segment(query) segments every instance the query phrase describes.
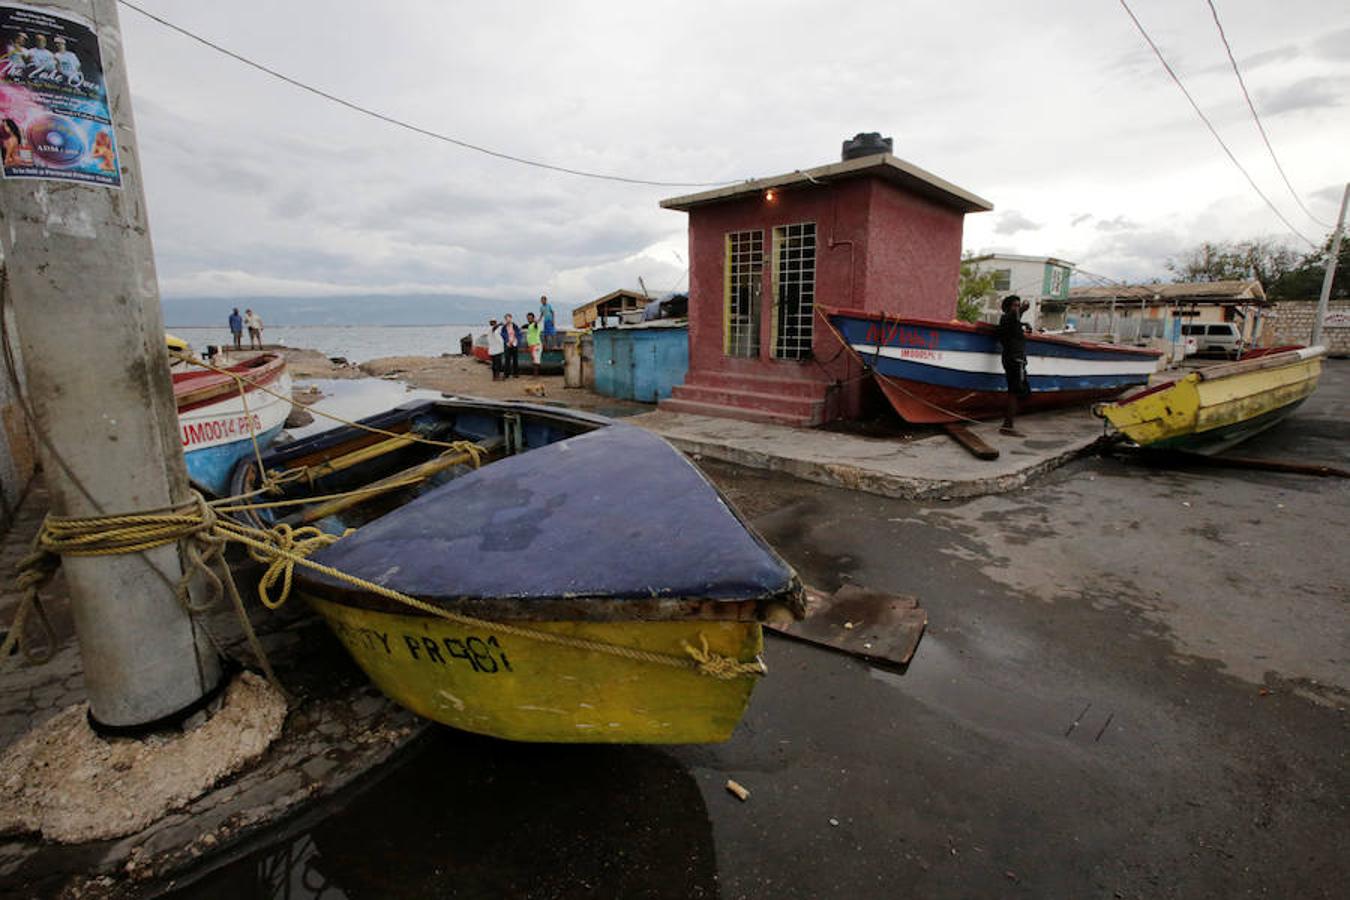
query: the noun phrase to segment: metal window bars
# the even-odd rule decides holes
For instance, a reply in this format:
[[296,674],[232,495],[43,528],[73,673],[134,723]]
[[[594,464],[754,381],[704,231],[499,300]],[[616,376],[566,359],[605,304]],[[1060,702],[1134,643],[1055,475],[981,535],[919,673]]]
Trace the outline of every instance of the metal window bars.
[[728,356],[753,358],[759,356],[759,331],[764,255],[764,235],[762,230],[751,230],[727,234],[727,264],[725,318],[725,352]]
[[775,280],[774,341],[774,357],[782,359],[805,359],[810,357],[813,337],[814,296],[816,259],[816,228],[813,222],[774,227]]

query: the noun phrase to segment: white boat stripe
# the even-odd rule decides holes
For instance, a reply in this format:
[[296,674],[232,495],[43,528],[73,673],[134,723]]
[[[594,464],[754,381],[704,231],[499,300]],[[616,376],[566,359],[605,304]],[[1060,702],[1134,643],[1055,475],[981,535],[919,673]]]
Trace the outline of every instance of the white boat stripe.
[[[1140,358],[1125,360],[1103,360],[1048,356],[1028,355],[1028,376],[1094,376],[1148,374],[1156,370],[1160,362],[1159,358]],[[950,351],[882,346],[879,351],[881,356],[933,367],[964,372],[1003,375],[1001,356],[975,351]],[[875,344],[855,343],[851,347],[864,357],[875,356],[879,350]]]

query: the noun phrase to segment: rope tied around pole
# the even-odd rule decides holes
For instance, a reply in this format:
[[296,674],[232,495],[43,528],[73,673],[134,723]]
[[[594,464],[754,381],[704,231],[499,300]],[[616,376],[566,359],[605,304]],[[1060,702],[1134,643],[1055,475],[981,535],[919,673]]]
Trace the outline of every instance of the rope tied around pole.
[[[24,562],[19,581],[36,597],[37,589],[58,569],[61,556],[97,556],[137,553],[183,540],[186,570],[176,586],[176,597],[189,613],[201,613],[214,604],[226,590],[251,646],[269,680],[281,689],[252,627],[233,576],[222,554],[230,542],[243,546],[251,558],[267,567],[258,583],[260,600],[268,609],[277,610],[287,602],[293,587],[295,566],[302,566],[417,611],[465,626],[484,628],[534,641],[692,671],[722,680],[765,674],[762,660],[744,661],[711,651],[706,637],[699,633],[700,647],[683,642],[684,655],[663,653],[461,614],[307,558],[313,553],[345,537],[325,532],[313,526],[294,528],[282,523],[270,529],[257,529],[218,515],[197,492],[190,504],[155,512],[93,517],[47,517],[35,543],[36,550]],[[189,596],[188,585],[197,574],[209,585],[208,602],[194,607]],[[26,611],[22,607],[4,647],[6,653],[14,641],[22,641],[22,621]]]

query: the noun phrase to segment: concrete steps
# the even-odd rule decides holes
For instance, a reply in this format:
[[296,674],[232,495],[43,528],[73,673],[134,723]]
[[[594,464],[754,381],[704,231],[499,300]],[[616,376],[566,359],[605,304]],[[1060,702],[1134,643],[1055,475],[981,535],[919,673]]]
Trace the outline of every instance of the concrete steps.
[[789,415],[764,411],[750,408],[704,403],[672,397],[660,401],[658,407],[659,411],[725,418],[730,418],[757,423],[798,427],[809,427],[800,416]]
[[661,401],[660,408],[668,411],[734,418],[763,423],[810,427],[821,424],[824,419],[823,385],[813,381],[720,373],[694,373],[686,384],[675,386],[672,398]]

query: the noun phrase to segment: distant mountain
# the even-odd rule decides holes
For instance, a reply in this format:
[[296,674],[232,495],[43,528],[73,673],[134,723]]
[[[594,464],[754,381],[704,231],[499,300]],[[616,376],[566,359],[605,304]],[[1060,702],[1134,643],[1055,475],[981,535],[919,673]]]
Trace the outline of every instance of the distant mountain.
[[[269,326],[295,325],[428,325],[477,323],[509,312],[522,321],[526,313],[537,309],[538,297],[504,301],[453,295],[373,295],[322,297],[164,298],[161,303],[167,328],[223,325],[233,307],[254,309]],[[554,303],[555,314],[560,325],[570,321],[570,307]]]

